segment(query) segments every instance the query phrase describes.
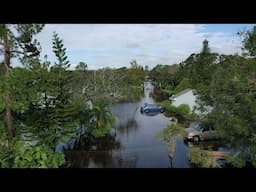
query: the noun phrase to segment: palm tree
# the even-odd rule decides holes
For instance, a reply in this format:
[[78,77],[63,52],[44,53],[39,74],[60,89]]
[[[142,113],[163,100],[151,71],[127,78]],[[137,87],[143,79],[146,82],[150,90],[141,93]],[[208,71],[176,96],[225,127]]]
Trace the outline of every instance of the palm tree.
[[[113,126],[115,122],[115,119],[110,110],[108,107],[108,105],[105,101],[101,100],[102,101],[97,101],[93,104],[92,113],[91,113],[94,124],[94,129],[92,132],[93,135],[98,135],[103,136],[107,134]],[[93,134],[94,133],[96,134]]]

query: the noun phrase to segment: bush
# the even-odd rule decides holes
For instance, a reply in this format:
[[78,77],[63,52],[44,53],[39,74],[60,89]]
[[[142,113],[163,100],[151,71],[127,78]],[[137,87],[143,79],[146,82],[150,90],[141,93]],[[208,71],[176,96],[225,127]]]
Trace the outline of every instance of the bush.
[[172,124],[168,126],[164,129],[164,130],[158,133],[157,133],[156,137],[157,139],[161,139],[165,141],[166,143],[170,143],[179,135],[183,135],[184,133],[184,126],[181,124]]
[[227,163],[235,167],[240,168],[244,167],[246,163],[245,159],[240,156],[241,155],[237,156],[231,155],[229,156],[228,156],[226,160],[227,160]]
[[65,162],[64,155],[63,153],[57,152],[52,151],[50,148],[42,146],[34,146],[27,149],[23,152],[17,154],[15,158],[13,168],[57,168]]
[[176,109],[176,113],[182,116],[187,116],[190,112],[191,111],[189,105],[185,104],[183,104],[179,105]]
[[172,93],[175,94],[180,92],[184,90],[184,89],[191,88],[191,83],[190,85],[189,79],[185,78],[184,78],[174,90]]
[[190,152],[189,153],[188,158],[192,164],[193,164],[198,167],[207,168],[215,168],[217,165],[216,161],[212,158],[208,152],[208,151],[203,150],[199,148],[192,148]]
[[64,164],[65,161],[64,154],[59,152],[55,152],[51,149],[49,147],[43,146],[31,146],[27,145],[23,142],[15,141],[13,146],[12,149],[8,149],[8,148],[2,145],[0,147],[1,148],[0,153],[0,167],[3,168],[57,168]]

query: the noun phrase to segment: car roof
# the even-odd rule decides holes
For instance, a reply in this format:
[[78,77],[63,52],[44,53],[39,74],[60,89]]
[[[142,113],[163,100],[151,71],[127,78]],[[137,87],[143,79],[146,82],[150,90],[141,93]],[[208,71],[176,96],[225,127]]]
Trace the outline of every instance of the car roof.
[[145,106],[158,106],[155,104],[148,104]]

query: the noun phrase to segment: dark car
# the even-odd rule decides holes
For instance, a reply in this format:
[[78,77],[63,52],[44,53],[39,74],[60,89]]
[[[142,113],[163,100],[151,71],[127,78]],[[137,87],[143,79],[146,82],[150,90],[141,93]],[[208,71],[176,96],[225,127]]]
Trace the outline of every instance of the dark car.
[[154,104],[143,104],[145,105],[140,108],[141,113],[160,113],[158,112],[163,113],[165,110],[165,108]]

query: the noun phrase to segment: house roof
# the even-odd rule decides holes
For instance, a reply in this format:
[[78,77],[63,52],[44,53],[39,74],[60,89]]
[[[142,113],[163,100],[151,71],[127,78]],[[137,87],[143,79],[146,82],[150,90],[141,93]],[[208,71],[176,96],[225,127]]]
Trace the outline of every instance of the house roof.
[[174,98],[180,97],[179,96],[184,94],[190,91],[193,91],[193,89],[188,88],[172,96]]

